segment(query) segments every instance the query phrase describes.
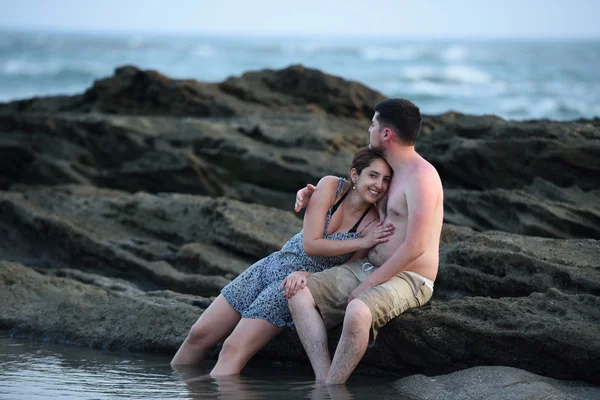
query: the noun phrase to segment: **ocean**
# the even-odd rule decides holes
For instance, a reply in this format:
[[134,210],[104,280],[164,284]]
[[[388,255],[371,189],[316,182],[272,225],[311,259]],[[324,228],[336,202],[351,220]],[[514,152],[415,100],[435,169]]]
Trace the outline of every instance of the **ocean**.
[[515,120],[547,118],[557,120],[567,120],[600,116],[600,40],[453,40],[370,38],[297,37],[258,37],[85,33],[28,32],[0,31],[0,102],[39,96],[82,93],[97,79],[112,75],[116,67],[128,64],[144,69],[155,69],[173,78],[188,78],[209,82],[217,82],[250,70],[283,68],[293,64],[299,64],[363,83],[389,97],[406,97],[417,103],[425,114],[437,114],[452,110],[475,115],[492,114]]

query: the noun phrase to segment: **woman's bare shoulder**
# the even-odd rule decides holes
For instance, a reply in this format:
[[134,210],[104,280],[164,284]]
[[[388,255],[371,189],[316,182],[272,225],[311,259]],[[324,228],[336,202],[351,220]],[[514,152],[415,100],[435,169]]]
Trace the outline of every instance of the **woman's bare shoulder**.
[[336,190],[338,183],[339,185],[340,178],[336,176],[330,175],[329,175],[322,177],[319,181],[316,187],[324,187],[328,188],[332,187]]
[[320,202],[330,203],[335,200],[336,196],[337,189],[340,181],[339,177],[329,175],[321,178],[318,183],[316,187],[313,195],[310,200],[316,200]]

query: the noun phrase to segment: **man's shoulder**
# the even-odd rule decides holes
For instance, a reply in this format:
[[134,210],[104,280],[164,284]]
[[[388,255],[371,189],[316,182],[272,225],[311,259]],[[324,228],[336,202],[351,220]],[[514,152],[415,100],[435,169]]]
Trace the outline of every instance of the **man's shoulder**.
[[421,179],[426,178],[440,180],[439,175],[436,168],[428,161],[424,157],[419,157],[416,161],[413,170],[413,177]]
[[425,190],[433,195],[432,191],[437,191],[442,192],[443,190],[441,179],[435,167],[421,156],[415,164],[410,177],[409,180],[411,187],[416,187]]

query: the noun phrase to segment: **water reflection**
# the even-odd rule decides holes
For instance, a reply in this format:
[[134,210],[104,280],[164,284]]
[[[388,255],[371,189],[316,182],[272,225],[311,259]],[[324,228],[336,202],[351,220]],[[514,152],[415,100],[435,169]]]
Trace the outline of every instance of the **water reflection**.
[[[245,399],[251,400],[260,399],[292,399],[331,400],[349,400],[355,398],[346,385],[329,385],[311,380],[304,381],[284,379],[280,376],[275,379],[271,376],[267,379],[247,376],[234,376],[212,377],[201,368],[189,367],[176,367],[175,369],[180,375],[181,380],[186,384],[193,399],[199,399],[216,398],[224,400]],[[256,365],[252,366],[251,372],[262,369]]]
[[241,376],[212,378],[208,375],[214,365],[214,361],[207,361],[196,367],[181,367],[174,369],[169,365],[170,357],[166,355],[146,354],[106,351],[10,338],[5,334],[0,334],[0,399],[22,400],[56,398],[77,400],[82,399],[117,399],[121,398],[136,399],[280,399],[291,400],[296,399],[335,400],[380,398],[399,400],[408,399],[393,388],[394,377],[353,376],[350,384],[330,386],[315,382],[310,367],[305,366],[256,361],[251,362]]

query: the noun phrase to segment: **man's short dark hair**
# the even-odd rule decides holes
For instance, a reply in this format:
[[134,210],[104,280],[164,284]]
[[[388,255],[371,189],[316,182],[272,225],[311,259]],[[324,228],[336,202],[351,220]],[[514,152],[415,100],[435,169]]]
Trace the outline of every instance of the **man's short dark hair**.
[[408,100],[404,99],[387,99],[375,105],[375,111],[379,113],[377,119],[382,126],[394,129],[399,138],[404,144],[413,145],[421,130],[421,116],[419,108],[415,104]]

